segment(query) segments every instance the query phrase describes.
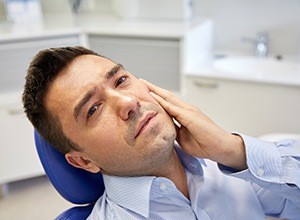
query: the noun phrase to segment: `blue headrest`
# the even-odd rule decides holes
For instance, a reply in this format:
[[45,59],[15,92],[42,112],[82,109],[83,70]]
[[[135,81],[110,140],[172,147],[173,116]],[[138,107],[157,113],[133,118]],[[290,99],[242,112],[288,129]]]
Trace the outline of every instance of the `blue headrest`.
[[76,168],[70,165],[66,160],[64,156],[56,150],[46,141],[39,135],[39,133],[35,130],[34,134],[37,151],[44,169],[48,177],[55,188],[65,199],[75,204],[85,204],[92,203],[96,202],[99,197],[103,194],[104,190],[104,185],[103,181],[102,174],[94,174],[81,169]]

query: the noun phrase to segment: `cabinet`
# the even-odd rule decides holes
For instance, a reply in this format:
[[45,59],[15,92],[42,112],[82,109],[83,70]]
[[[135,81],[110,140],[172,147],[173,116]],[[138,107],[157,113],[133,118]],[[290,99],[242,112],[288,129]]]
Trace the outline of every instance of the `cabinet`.
[[1,65],[0,74],[0,92],[7,92],[19,90],[23,90],[24,79],[29,63],[35,54],[39,51],[46,48],[58,46],[77,45],[79,44],[79,36],[75,34],[71,34],[67,35],[63,35],[43,37],[39,37],[26,39],[27,38],[22,39],[8,40],[0,41],[0,67]]
[[112,36],[90,35],[89,38],[89,44],[91,48],[99,53],[112,59],[120,63],[130,72],[141,78],[151,81],[153,83],[170,90],[179,91],[180,87],[180,38],[175,39],[155,38],[120,37]]
[[205,57],[210,55],[212,44],[212,34],[213,22],[209,19],[200,19],[190,23],[167,23],[163,22],[149,23],[149,22],[125,25],[121,23],[116,24],[122,30],[119,34],[93,31],[87,33],[89,47],[99,53],[110,58],[116,62],[120,63],[130,72],[134,74],[138,77],[143,78],[161,87],[178,93],[182,92],[182,79],[184,70],[193,66]]
[[1,137],[0,148],[0,185],[10,182],[43,174],[44,172],[40,164],[35,148],[33,136],[33,129],[23,112],[21,97],[24,83],[24,79],[28,65],[33,56],[41,49],[58,46],[75,45],[79,45],[79,36],[70,34],[72,35],[53,36],[37,38],[1,41],[0,44],[0,64],[1,68],[0,73],[0,133]]
[[195,105],[222,127],[229,131],[238,131],[249,135],[256,136],[262,135],[268,133],[300,133],[300,119],[299,115],[300,109],[300,104],[299,100],[300,94],[300,86],[288,86],[273,84],[269,84],[231,80],[219,79],[215,78],[192,76],[186,76],[186,84],[187,90],[184,98],[190,103]]
[[[34,146],[33,129],[22,110],[21,99],[21,94],[13,93],[8,94],[2,94],[0,97],[1,102],[0,113],[1,126],[0,127],[1,140],[0,155],[0,184],[21,179],[43,174],[42,168],[38,160],[38,157]],[[5,98],[8,101],[4,101]]]

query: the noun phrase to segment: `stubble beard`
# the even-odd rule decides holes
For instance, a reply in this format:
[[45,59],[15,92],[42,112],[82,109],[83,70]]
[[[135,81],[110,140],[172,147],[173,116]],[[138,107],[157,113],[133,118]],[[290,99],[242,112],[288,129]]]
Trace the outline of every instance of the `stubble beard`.
[[[164,110],[160,107],[151,103],[141,107],[138,111],[131,115],[131,117],[128,122],[128,128],[125,133],[124,137],[127,144],[133,147],[142,154],[143,162],[137,166],[137,170],[133,171],[131,175],[128,172],[128,176],[147,175],[154,176],[158,176],[159,174],[169,162],[172,158],[174,154],[174,143],[176,136],[175,126],[172,120]],[[154,111],[166,116],[166,120],[164,124],[160,124],[160,128],[153,126],[148,132],[147,136],[141,137],[138,141],[134,138],[136,131],[136,126],[140,119],[143,115],[145,111]],[[153,137],[153,139],[149,138]]]
[[[140,119],[144,114],[146,111],[150,111],[157,112],[159,116],[165,114],[168,121],[165,122],[166,128],[167,129],[171,129],[168,127],[174,126],[174,124],[169,122],[173,120],[172,119],[168,117],[166,112],[160,107],[152,103],[149,103],[149,104],[141,106],[138,111],[133,112],[129,117],[128,122],[127,120],[128,125],[127,129],[125,132],[124,138],[126,142],[129,146],[135,147],[138,143],[139,142],[135,137],[137,125],[138,124]],[[154,126],[149,131],[150,136],[154,137],[158,136],[162,133],[164,133],[164,132],[163,128],[160,129]],[[171,137],[163,137],[163,139],[168,139]],[[173,142],[176,139],[174,138]],[[168,131],[167,134],[169,133]],[[140,137],[143,138],[145,137]]]

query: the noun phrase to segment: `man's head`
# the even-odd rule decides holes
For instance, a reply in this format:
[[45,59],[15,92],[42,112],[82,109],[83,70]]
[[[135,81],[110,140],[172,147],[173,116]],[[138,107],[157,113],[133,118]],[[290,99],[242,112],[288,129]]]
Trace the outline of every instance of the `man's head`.
[[176,135],[173,121],[168,115],[151,96],[147,87],[133,75],[127,72],[121,65],[82,47],[68,47],[66,48],[58,48],[41,51],[33,60],[28,70],[23,98],[24,107],[28,117],[40,134],[57,148],[61,152],[65,154],[68,162],[75,166],[93,172],[102,172],[115,175],[151,175],[159,165],[169,158],[173,151],[171,147]]
[[44,103],[44,99],[50,86],[60,72],[75,59],[75,58],[85,54],[97,54],[92,51],[81,47],[67,47],[65,48],[54,48],[41,51],[35,56],[28,69],[26,77],[26,81],[23,96],[24,109],[27,116],[33,125],[43,137],[55,146],[57,150],[64,154],[68,152],[72,149],[75,150],[79,150],[78,146],[65,136],[62,131],[59,119],[46,109]]

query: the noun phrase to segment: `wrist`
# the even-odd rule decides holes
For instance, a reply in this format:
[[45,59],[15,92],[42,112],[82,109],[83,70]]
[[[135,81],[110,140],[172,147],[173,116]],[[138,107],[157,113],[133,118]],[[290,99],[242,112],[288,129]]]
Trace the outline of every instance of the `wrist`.
[[246,155],[244,142],[241,136],[234,134],[228,133],[228,134],[227,138],[226,136],[223,142],[224,146],[224,151],[218,162],[228,167],[234,168],[234,169],[238,170],[242,170],[247,169],[246,159]]

